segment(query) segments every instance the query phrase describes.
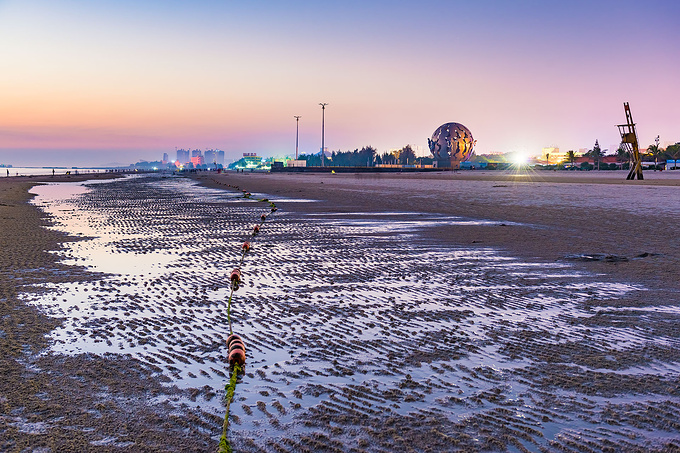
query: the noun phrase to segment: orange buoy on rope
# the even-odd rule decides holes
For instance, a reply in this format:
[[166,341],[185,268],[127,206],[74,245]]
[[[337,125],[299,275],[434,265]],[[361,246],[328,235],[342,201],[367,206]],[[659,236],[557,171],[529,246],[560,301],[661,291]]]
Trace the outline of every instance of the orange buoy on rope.
[[242,246],[242,250],[245,252],[247,252],[251,249],[251,245],[249,241],[245,241]]
[[232,288],[235,290],[239,288],[238,287],[241,282],[241,277],[242,277],[240,269],[236,268],[231,272],[230,279],[232,284]]
[[228,348],[233,341],[237,340],[242,341],[240,336],[237,334],[232,334],[227,338],[226,343]]
[[260,226],[259,225],[255,225],[253,229],[253,235],[254,235],[258,234],[260,230]]
[[237,364],[242,367],[244,365],[246,358],[245,349],[245,345],[241,337],[237,334],[231,334],[226,341],[228,349],[228,361],[231,367],[232,365]]
[[245,352],[245,347],[244,343],[240,340],[235,340],[230,344],[229,349],[230,354],[233,350],[238,349],[239,349]]
[[229,353],[228,357],[228,361],[231,367],[237,364],[241,367],[245,364],[246,356],[244,351],[240,349],[234,349]]

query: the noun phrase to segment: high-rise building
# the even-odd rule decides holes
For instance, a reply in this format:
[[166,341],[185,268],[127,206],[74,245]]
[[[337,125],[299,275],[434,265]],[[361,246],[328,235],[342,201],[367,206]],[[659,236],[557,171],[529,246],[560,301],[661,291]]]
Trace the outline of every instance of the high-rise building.
[[178,148],[176,158],[179,163],[182,164],[186,163],[190,161],[189,156],[189,150],[179,149]]
[[163,153],[162,164],[167,164],[169,160],[169,156],[168,153]]
[[209,149],[205,151],[204,156],[204,160],[206,164],[211,165],[216,161],[216,154],[215,150],[211,149]]
[[202,157],[203,155],[201,150],[199,149],[195,149],[191,151],[191,157],[193,158],[198,157]]
[[224,165],[224,161],[225,155],[224,151],[220,150],[217,150],[217,152],[216,163],[219,165]]

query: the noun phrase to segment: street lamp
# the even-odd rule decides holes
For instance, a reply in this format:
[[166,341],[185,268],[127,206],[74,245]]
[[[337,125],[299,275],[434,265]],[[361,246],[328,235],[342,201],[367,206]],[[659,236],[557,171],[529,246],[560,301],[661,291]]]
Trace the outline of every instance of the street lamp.
[[322,106],[322,137],[321,158],[321,166],[324,167],[325,147],[325,106],[329,104],[327,103],[320,103],[318,104]]
[[299,119],[302,117],[300,116],[294,116],[294,117],[296,120],[296,150],[295,159],[298,160],[298,146],[299,140],[298,142],[299,132]]

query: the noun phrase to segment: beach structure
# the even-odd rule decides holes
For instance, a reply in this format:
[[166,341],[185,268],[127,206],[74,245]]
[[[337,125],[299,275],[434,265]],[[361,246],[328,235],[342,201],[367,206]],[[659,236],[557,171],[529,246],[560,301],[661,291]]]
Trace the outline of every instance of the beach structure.
[[637,177],[638,180],[643,180],[642,165],[635,125],[632,119],[632,116],[628,102],[624,102],[624,108],[627,123],[622,125],[617,125],[621,136],[621,146],[629,152],[631,156],[632,162],[630,171],[626,179],[629,180],[633,180]]
[[430,139],[428,139],[428,144],[430,151],[434,157],[438,167],[449,167],[455,169],[459,168],[461,162],[468,160],[471,156],[476,143],[469,129],[460,123],[446,123],[437,128]]

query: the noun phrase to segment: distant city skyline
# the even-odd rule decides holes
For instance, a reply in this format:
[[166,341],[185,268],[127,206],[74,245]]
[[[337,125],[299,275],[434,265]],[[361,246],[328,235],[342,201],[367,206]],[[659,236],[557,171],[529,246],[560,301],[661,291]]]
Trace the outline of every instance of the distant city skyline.
[[245,151],[266,157],[295,155],[296,114],[299,120],[299,153],[317,153],[321,145],[321,102],[325,102],[325,146],[331,151],[373,146],[381,153],[410,144],[427,150],[427,139],[443,122],[460,122],[469,128],[477,142],[477,154],[512,152],[540,153],[543,147],[558,146],[561,150],[592,148],[596,138],[603,147],[619,141],[616,125],[625,122],[622,102],[629,102],[643,148],[649,146],[659,134],[662,144],[680,141],[680,86],[677,82],[680,3],[675,1],[467,2],[428,1],[398,4],[382,1],[349,1],[336,4],[308,2],[237,4],[216,1],[174,2],[0,0],[0,163],[19,165],[100,165],[158,160],[163,153],[173,154],[176,147],[225,150],[225,163],[239,159]]

